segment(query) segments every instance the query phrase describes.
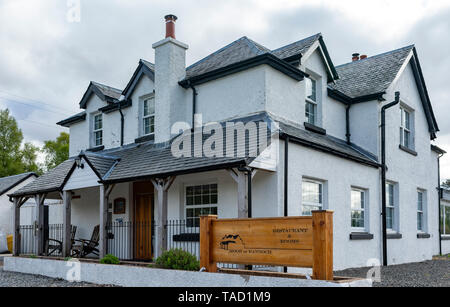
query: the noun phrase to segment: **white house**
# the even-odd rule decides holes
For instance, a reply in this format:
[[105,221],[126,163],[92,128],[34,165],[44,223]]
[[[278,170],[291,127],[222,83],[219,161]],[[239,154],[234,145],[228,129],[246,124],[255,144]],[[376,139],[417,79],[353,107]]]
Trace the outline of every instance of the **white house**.
[[[187,67],[185,57],[189,47],[175,38],[175,16],[166,17],[166,38],[153,44],[155,51],[154,64],[141,59],[125,90],[91,82],[80,102],[81,112],[57,124],[70,128],[70,159],[12,195],[18,208],[24,199],[40,195],[44,198],[65,199],[65,239],[70,235],[70,224],[78,226],[77,237],[89,238],[95,225],[100,225],[100,255],[121,250],[120,258],[149,260],[171,246],[198,246],[198,215],[218,214],[219,218],[293,216],[306,215],[316,209],[334,209],[334,269],[368,266],[374,258],[392,264],[426,260],[439,253],[438,158],[444,151],[430,144],[439,130],[433,112],[415,46],[409,46],[371,57],[354,54],[351,62],[340,66],[333,65],[322,35],[317,34],[274,50],[243,37]],[[245,155],[225,155],[226,147],[239,141],[239,132],[213,144],[208,138],[231,122],[245,126]],[[193,124],[197,129],[191,138],[216,151],[212,157],[185,146],[176,146],[195,156],[176,156],[172,150],[179,139],[180,128],[187,134]],[[386,189],[386,236],[382,230],[382,192]],[[383,143],[385,144],[386,180],[383,180]],[[258,144],[256,156],[250,154],[255,135]],[[381,125],[384,112],[386,133],[383,139]],[[180,220],[175,230],[168,221]],[[65,253],[69,253],[70,243],[66,239]],[[268,129],[270,138],[260,138]],[[382,108],[392,102],[390,109]]]
[[[0,178],[0,233],[7,234],[13,234],[13,205],[8,194],[11,194],[27,185],[33,181],[38,177],[37,174],[29,172],[13,176]],[[35,201],[29,200],[21,207],[20,225],[31,226],[35,220]],[[62,223],[62,203],[59,201],[46,201],[45,205],[49,207],[49,223],[53,224]]]

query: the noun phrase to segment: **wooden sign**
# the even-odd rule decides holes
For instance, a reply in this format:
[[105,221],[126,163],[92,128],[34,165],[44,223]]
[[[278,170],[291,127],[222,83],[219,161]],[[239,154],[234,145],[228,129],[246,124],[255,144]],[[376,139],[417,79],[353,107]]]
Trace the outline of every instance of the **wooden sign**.
[[201,266],[206,268],[210,272],[217,272],[217,262],[226,263],[252,265],[266,265],[296,267],[313,267],[313,278],[329,280],[333,278],[332,267],[332,211],[314,211],[312,217],[291,217],[248,219],[226,219],[218,220],[216,216],[202,216],[200,223],[200,258]]

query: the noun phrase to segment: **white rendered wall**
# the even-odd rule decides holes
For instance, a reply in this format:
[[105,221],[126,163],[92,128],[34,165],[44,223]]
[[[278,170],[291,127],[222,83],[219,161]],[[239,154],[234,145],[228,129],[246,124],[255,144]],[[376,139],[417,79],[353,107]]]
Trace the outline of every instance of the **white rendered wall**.
[[[396,83],[390,88],[386,97],[387,102],[393,101],[395,91],[401,91],[401,102],[414,110],[415,150],[418,155],[414,156],[399,149],[400,139],[399,129],[400,123],[400,106],[398,105],[387,111],[386,120],[386,132],[387,162],[388,168],[387,179],[397,183],[399,188],[399,231],[404,237],[399,240],[388,240],[388,259],[390,264],[421,261],[431,259],[433,255],[438,254],[439,235],[438,228],[438,200],[437,185],[438,181],[437,154],[430,150],[430,135],[425,114],[415,82],[411,67],[409,64]],[[425,213],[426,225],[426,232],[431,235],[431,239],[417,239],[417,189],[422,189],[426,191],[427,209]]]

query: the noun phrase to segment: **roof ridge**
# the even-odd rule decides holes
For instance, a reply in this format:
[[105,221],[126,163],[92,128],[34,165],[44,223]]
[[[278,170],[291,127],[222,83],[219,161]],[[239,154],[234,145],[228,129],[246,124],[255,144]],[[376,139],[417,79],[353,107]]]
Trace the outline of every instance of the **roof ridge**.
[[91,81],[92,84],[96,86],[106,87],[107,88],[117,91],[121,92],[123,91],[119,89],[105,84],[100,83],[95,81]]
[[266,53],[270,53],[271,51],[270,49],[255,41],[251,39],[246,36],[244,36],[245,40],[251,49],[255,49],[259,50],[255,53],[258,55]]
[[270,52],[276,52],[280,50],[296,44],[300,42],[305,41],[312,38],[317,37],[323,36],[322,35],[322,33],[320,32],[318,33],[317,33],[308,37],[302,39],[288,44],[280,47],[276,49],[274,49]]
[[352,64],[354,64],[364,62],[370,59],[378,58],[382,56],[384,56],[398,52],[411,48],[411,51],[415,46],[415,44],[411,44],[413,45],[410,45],[396,49],[378,54],[368,57],[365,59],[350,62],[342,64],[335,66],[337,68]]

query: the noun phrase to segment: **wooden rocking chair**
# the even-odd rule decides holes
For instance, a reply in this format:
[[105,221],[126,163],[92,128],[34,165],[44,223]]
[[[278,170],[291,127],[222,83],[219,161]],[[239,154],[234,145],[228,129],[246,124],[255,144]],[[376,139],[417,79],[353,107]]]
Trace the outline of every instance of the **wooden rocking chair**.
[[[63,244],[63,242],[59,240],[49,238],[46,242],[45,247],[45,255],[50,257],[53,253],[57,252],[61,254],[62,254]],[[74,241],[77,229],[77,226],[72,226],[71,231],[71,247],[74,243]]]
[[74,241],[80,243],[75,245],[72,248],[72,256],[75,257],[79,258],[83,258],[90,254],[93,254],[97,256],[99,255],[99,251],[97,248],[99,244],[99,234],[100,226],[99,225],[95,226],[90,240],[80,239],[75,239]]

